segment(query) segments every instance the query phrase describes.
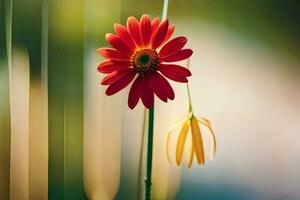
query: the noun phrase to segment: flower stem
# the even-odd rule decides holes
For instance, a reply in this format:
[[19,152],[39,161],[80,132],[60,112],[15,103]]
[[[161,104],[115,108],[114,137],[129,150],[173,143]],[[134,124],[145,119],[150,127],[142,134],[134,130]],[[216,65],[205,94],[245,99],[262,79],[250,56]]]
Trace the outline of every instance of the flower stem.
[[189,112],[193,113],[192,105],[191,100],[191,96],[188,82],[186,85],[187,85],[188,98],[189,104]]
[[164,0],[163,7],[162,16],[162,20],[166,19],[167,17],[168,8],[169,0]]
[[154,105],[149,109],[148,134],[148,138],[147,157],[147,167],[145,185],[146,187],[145,200],[150,200],[151,198],[151,189],[152,181],[151,183],[152,170],[152,166],[153,148],[153,136],[154,118]]
[[[189,83],[186,84],[187,86],[188,99],[189,103],[189,112],[193,114],[192,103],[191,99],[191,95],[189,85]],[[187,62],[187,69],[189,69],[190,61],[190,59],[188,59]]]

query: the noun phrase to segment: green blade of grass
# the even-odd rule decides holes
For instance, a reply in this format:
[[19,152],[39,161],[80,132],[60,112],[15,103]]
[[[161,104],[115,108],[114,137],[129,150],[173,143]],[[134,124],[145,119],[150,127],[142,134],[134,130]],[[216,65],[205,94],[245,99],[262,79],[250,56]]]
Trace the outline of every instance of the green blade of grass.
[[10,122],[9,89],[9,69],[11,50],[11,11],[12,3],[10,0],[0,1],[0,64],[0,178],[0,199],[9,199],[10,172]]
[[48,199],[86,199],[83,184],[83,0],[77,0],[73,1],[69,0],[54,0],[49,3],[49,46],[48,69],[49,131],[49,188]]
[[[28,52],[30,68],[29,106],[29,150],[28,173],[28,188],[29,199],[43,199],[47,198],[47,176],[48,160],[47,147],[48,143],[47,112],[47,85],[45,73],[47,69],[45,59],[45,50],[48,47],[44,45],[42,50],[42,40],[47,40],[43,34],[42,36],[42,26],[48,25],[42,21],[44,12],[43,8],[45,1],[43,0],[38,1],[34,0],[19,1],[15,1],[13,11],[13,24],[12,28],[13,32],[12,37],[13,46],[25,48]],[[42,58],[42,52],[44,57]]]

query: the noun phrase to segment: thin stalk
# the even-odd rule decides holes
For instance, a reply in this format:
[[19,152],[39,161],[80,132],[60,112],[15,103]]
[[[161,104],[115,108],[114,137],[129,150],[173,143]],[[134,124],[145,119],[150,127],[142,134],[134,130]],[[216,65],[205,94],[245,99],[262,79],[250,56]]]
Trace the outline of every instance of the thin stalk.
[[148,133],[148,139],[147,158],[147,167],[145,184],[146,186],[145,200],[150,200],[151,198],[151,189],[152,181],[151,183],[152,171],[152,167],[153,149],[153,136],[154,118],[154,104],[149,110],[149,114]]
[[[191,98],[191,94],[189,86],[189,83],[186,84],[187,88],[188,97],[189,105],[189,112],[193,114],[192,103]],[[188,59],[187,62],[187,69],[189,69],[190,61],[190,59]]]
[[5,20],[6,28],[6,39],[7,45],[6,43],[7,49],[7,58],[9,70],[9,74],[12,74],[10,73],[12,62],[12,17],[13,1],[11,0],[6,0],[5,5],[6,17],[5,15],[6,21]]
[[143,115],[142,133],[142,134],[140,150],[139,163],[138,180],[138,187],[137,196],[137,200],[139,200],[141,195],[141,188],[142,188],[140,183],[142,174],[143,157],[144,147],[145,134],[146,122],[146,118],[147,112],[146,108],[144,108]]
[[162,20],[163,20],[167,18],[168,8],[169,0],[164,0],[163,7],[162,16]]
[[0,2],[0,21],[1,25],[0,36],[0,67],[1,73],[0,75],[2,79],[0,89],[1,100],[0,111],[0,164],[1,162],[0,171],[1,176],[0,183],[0,193],[1,199],[10,199],[10,160],[11,152],[10,154],[11,144],[11,125],[10,121],[11,117],[10,102],[10,84],[11,78],[9,78],[11,69],[11,54],[12,17],[12,0],[6,0]]
[[189,112],[193,113],[192,105],[191,100],[191,96],[188,82],[186,85],[187,85],[188,98],[189,104]]

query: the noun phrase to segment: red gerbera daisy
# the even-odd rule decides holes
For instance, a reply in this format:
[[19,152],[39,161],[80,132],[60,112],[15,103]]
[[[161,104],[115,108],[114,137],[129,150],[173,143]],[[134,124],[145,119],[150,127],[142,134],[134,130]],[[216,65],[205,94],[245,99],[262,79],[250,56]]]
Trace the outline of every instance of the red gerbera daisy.
[[136,106],[140,98],[147,109],[152,107],[154,102],[154,94],[166,103],[168,99],[173,100],[175,95],[173,90],[166,78],[170,79],[177,82],[188,82],[187,77],[191,76],[191,72],[187,69],[181,66],[167,63],[180,61],[189,58],[193,53],[191,49],[183,49],[187,41],[186,37],[177,37],[169,41],[169,40],[175,29],[174,25],[169,26],[168,20],[161,21],[156,17],[152,22],[148,15],[143,15],[139,21],[133,17],[129,17],[127,21],[127,28],[119,24],[114,25],[116,35],[110,33],[106,34],[106,40],[110,43],[113,48],[101,48],[97,50],[103,57],[107,59],[98,66],[98,71],[107,75],[101,82],[102,85],[109,85],[106,91],[106,95],[113,95],[121,90],[134,80],[129,93],[128,102],[129,107],[132,109]]

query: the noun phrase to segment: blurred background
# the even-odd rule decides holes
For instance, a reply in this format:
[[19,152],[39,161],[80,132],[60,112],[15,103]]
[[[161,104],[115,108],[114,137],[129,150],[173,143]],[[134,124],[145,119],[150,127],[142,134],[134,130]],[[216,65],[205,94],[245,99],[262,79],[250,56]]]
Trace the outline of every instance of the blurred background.
[[[129,16],[139,17],[145,13],[152,17],[161,16],[163,0],[0,0],[0,200],[55,199],[131,200],[141,198],[143,191],[143,123],[144,109],[140,103],[132,112],[127,105],[128,89],[110,97],[105,96],[105,88],[98,83],[104,77],[96,71],[97,66],[102,60],[95,50],[106,45],[105,33],[113,31],[113,24],[117,22],[124,24]],[[203,166],[194,165],[189,169],[168,162],[165,149],[167,129],[186,113],[187,107],[186,85],[174,84],[176,99],[168,104],[156,100],[153,176],[153,198],[158,200],[175,199],[179,200],[218,199],[238,200],[243,199],[262,199],[295,200],[300,199],[300,102],[300,6],[298,1],[264,0],[245,1],[241,0],[169,0],[168,18],[171,24],[176,24],[175,35],[185,35],[188,39],[188,45],[194,52],[189,63],[193,76],[189,79],[195,113],[210,120],[216,133],[218,146],[215,160]]]

